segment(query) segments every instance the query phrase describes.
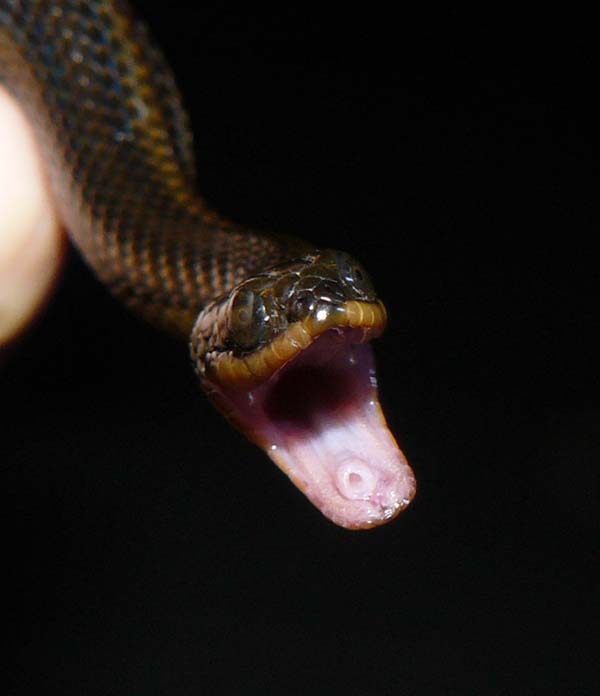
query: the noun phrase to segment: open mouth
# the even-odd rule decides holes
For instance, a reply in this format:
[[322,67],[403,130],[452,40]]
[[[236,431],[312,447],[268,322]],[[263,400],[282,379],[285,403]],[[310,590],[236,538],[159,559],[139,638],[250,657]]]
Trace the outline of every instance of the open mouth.
[[388,522],[409,504],[416,492],[416,483],[411,469],[388,428],[379,404],[372,351],[360,329],[344,327],[330,329],[321,334],[306,348],[267,379],[251,389],[226,386],[211,394],[216,404],[234,424],[265,451],[322,513],[336,524],[351,529],[366,529]]

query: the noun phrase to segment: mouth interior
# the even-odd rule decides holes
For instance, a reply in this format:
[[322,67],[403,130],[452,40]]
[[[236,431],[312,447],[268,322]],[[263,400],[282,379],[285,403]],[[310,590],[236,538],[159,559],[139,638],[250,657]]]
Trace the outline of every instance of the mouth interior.
[[294,434],[298,437],[305,436],[324,419],[330,422],[343,419],[345,413],[360,397],[360,372],[354,369],[357,359],[355,352],[358,346],[348,342],[341,332],[331,330],[330,334],[317,339],[312,346],[296,359],[282,368],[281,372],[264,391],[263,409],[265,415],[272,425],[289,435]]
[[369,528],[386,522],[407,506],[415,494],[416,486],[412,471],[389,430],[379,404],[371,346],[360,341],[363,334],[359,329],[329,329],[295,358],[276,372],[272,377],[250,391],[229,389],[219,392],[237,426],[265,450],[271,458],[324,514],[337,524],[352,529]]

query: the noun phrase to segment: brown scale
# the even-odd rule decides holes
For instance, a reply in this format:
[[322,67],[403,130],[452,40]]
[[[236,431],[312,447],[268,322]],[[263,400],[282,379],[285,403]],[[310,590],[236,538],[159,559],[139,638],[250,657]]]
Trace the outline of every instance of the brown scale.
[[[173,77],[159,51],[149,41],[145,27],[134,18],[124,3],[105,0],[65,0],[59,4],[42,0],[4,0],[0,7],[0,79],[21,103],[34,127],[48,168],[57,208],[70,235],[100,279],[131,307],[155,324],[188,338],[196,320],[201,329],[194,330],[192,352],[196,363],[203,361],[202,346],[211,346],[212,356],[219,337],[228,337],[226,344],[218,345],[220,371],[224,376],[230,367],[222,361],[248,355],[247,346],[231,346],[231,312],[237,286],[284,262],[301,264],[305,277],[293,280],[297,294],[312,298],[306,306],[322,307],[321,298],[311,295],[316,287],[327,295],[336,282],[340,284],[335,302],[350,303],[338,326],[358,328],[364,316],[366,335],[376,335],[385,325],[385,312],[372,291],[350,291],[339,276],[338,252],[321,252],[294,238],[263,234],[231,223],[210,210],[194,190],[194,161],[191,134]],[[341,317],[339,305],[329,309],[327,322],[315,323],[313,315],[297,316],[294,303],[280,287],[272,288],[259,279],[258,286],[276,313],[265,320],[268,336],[256,327],[260,340],[253,348],[261,365],[265,355],[276,370],[278,353],[290,355],[295,351],[283,347],[284,332],[294,344],[296,333],[314,329],[316,337],[334,317]],[[277,339],[276,352],[264,353],[265,345]],[[288,278],[278,270],[271,278]],[[363,300],[374,306],[361,308]],[[215,311],[216,301],[224,305]]]
[[5,0],[0,8],[0,80],[16,96],[35,128],[47,162],[57,207],[72,237],[97,275],[119,296],[153,322],[188,336],[200,308],[247,276],[289,256],[289,241],[236,226],[210,211],[194,190],[194,159],[187,119],[171,73],[159,52],[148,39],[146,30],[123,5],[100,0],[52,2]]
[[[356,345],[381,334],[387,315],[364,268],[345,253],[329,249],[318,250],[297,239],[259,233],[221,218],[196,194],[192,140],[174,81],[162,57],[121,0],[0,0],[0,80],[19,101],[35,131],[59,216],[88,263],[109,289],[151,322],[189,339],[192,359],[205,393],[231,422],[262,448],[330,519],[351,529],[368,528],[388,521],[409,503],[415,492],[414,476],[388,430],[377,401],[371,353]],[[305,418],[327,415],[312,433],[300,426],[296,437],[278,426],[289,416]],[[341,395],[353,442],[340,442],[331,423],[339,424]],[[303,380],[314,367],[319,379]]]

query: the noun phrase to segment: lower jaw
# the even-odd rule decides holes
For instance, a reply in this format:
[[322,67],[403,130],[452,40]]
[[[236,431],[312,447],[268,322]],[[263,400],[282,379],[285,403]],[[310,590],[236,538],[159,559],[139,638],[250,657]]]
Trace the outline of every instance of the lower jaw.
[[416,492],[416,483],[411,469],[388,428],[378,400],[372,350],[368,344],[356,343],[360,334],[352,329],[332,329],[320,336],[295,359],[276,372],[270,379],[251,390],[212,390],[213,399],[220,410],[255,443],[262,447],[274,462],[324,515],[336,524],[349,529],[368,529],[388,522],[409,505]]

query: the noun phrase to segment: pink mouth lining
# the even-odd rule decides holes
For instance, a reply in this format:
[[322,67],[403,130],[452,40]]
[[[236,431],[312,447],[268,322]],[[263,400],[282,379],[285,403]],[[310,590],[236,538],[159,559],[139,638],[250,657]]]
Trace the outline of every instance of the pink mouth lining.
[[278,371],[270,380],[250,391],[234,390],[220,391],[219,400],[245,435],[264,448],[270,457],[323,514],[335,523],[349,529],[368,529],[391,520],[410,503],[416,492],[415,476],[388,428],[379,405],[371,346],[360,342],[362,331],[354,329],[333,329],[326,332],[296,358]]

